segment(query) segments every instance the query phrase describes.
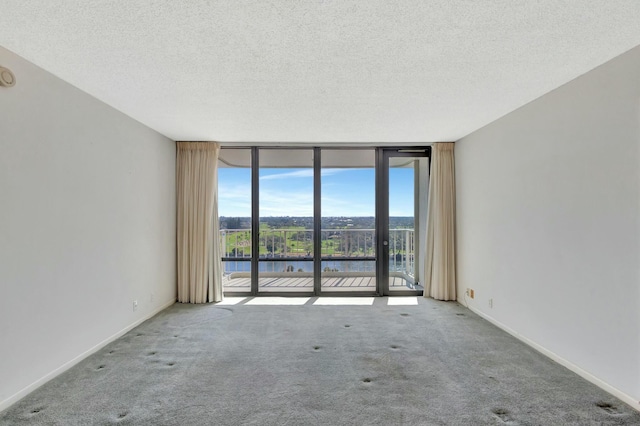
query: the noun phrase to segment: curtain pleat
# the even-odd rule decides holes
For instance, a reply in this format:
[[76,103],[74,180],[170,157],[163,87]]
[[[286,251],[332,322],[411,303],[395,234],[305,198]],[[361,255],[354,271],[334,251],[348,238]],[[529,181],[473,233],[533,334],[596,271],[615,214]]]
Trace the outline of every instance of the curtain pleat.
[[177,142],[176,188],[177,196],[177,258],[178,280],[178,301],[185,303],[198,303],[222,301],[222,278],[218,224],[217,179],[217,164],[220,147],[219,143],[201,142]]
[[427,224],[426,274],[425,278],[424,296],[440,300],[456,300],[456,280],[455,271],[456,265],[455,252],[455,179],[454,156],[454,143],[438,143],[433,145],[432,152],[428,207]]

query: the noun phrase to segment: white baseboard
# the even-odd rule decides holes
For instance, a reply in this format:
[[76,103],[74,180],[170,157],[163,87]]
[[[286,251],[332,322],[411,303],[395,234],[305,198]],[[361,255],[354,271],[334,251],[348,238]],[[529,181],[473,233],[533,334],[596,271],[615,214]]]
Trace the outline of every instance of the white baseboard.
[[0,412],[6,409],[42,385],[66,371],[86,358],[104,347],[108,344],[125,334],[129,331],[168,307],[176,303],[176,299],[172,299],[144,316],[130,325],[121,330],[69,361],[62,365],[8,398],[0,402]]
[[513,336],[524,343],[561,365],[565,367],[619,399],[626,403],[634,409],[640,412],[640,401],[612,386],[606,382],[578,366],[531,340],[525,337],[488,315],[471,306],[466,306],[472,311],[484,319]]

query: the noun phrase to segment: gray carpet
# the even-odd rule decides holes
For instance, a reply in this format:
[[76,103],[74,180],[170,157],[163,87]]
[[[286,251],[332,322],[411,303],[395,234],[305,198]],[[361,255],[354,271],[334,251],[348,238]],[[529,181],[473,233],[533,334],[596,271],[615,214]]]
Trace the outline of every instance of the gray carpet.
[[640,425],[640,413],[523,344],[457,304],[418,298],[419,306],[387,306],[387,298],[376,298],[373,306],[252,306],[174,305],[42,387],[0,414],[0,425],[418,425]]

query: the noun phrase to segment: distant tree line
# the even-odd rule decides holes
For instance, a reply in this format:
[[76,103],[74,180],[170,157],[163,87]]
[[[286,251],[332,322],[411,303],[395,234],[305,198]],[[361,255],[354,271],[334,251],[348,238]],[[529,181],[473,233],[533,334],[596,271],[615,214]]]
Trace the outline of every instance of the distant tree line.
[[[324,229],[375,229],[375,218],[372,216],[355,216],[353,217],[322,217],[320,226]],[[313,217],[293,217],[286,216],[282,217],[260,217],[260,224],[266,224],[269,228],[276,229],[296,228],[301,227],[305,229],[313,229]],[[251,229],[251,217],[226,217],[222,216],[220,219],[220,229]],[[414,229],[414,217],[394,216],[389,219],[391,229]]]

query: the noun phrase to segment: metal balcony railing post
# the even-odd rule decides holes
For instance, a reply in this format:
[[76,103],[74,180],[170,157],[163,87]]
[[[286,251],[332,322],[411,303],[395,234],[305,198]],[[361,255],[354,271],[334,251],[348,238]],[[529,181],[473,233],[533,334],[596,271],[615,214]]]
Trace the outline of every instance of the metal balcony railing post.
[[405,273],[410,276],[409,259],[409,248],[410,243],[409,236],[409,230],[405,230],[405,251],[404,255],[405,263]]
[[225,231],[221,231],[220,233],[221,243],[221,252],[224,253],[225,253],[225,257],[228,257],[228,254],[226,250],[226,235]]

